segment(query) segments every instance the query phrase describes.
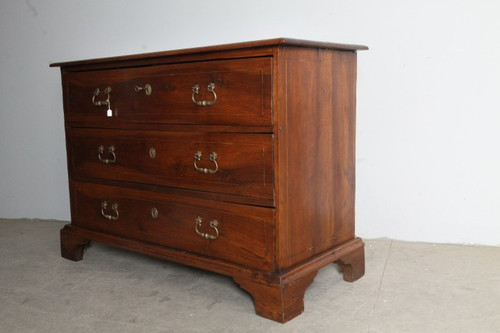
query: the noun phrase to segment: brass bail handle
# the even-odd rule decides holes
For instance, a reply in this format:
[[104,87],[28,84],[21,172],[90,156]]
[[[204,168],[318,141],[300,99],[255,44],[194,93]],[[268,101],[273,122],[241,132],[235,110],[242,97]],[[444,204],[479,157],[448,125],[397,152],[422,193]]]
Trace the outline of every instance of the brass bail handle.
[[213,94],[213,99],[214,100],[210,101],[205,100],[199,101],[196,100],[195,96],[199,94],[200,85],[196,84],[192,87],[192,102],[198,106],[202,106],[202,107],[214,105],[217,100],[217,96],[215,92],[215,83],[211,82],[207,87],[208,91]]
[[101,101],[96,100],[96,97],[98,97],[100,93],[100,89],[98,87],[94,92],[94,94],[92,98],[92,103],[93,101],[94,106],[108,106],[106,114],[107,117],[113,117],[113,112],[111,108],[110,101],[110,99],[111,87],[107,87],[106,89],[105,87],[104,93],[107,95],[106,100],[99,100]]
[[217,173],[219,166],[217,162],[217,158],[218,156],[216,152],[212,152],[209,157],[209,160],[215,165],[214,169],[205,168],[201,168],[197,165],[197,161],[201,161],[202,157],[202,153],[201,151],[197,151],[194,155],[194,169],[198,172],[204,174],[213,174]]
[[215,234],[204,233],[199,231],[198,228],[202,226],[202,219],[199,215],[195,220],[195,230],[198,235],[203,238],[209,240],[214,240],[218,238],[219,236],[219,229],[218,231],[219,222],[216,220],[211,220],[209,223],[210,228],[214,230]]
[[109,146],[108,147],[108,152],[111,157],[112,158],[105,158],[101,155],[103,155],[105,151],[105,147],[102,145],[98,147],[98,157],[100,162],[106,164],[112,164],[116,163],[117,157],[115,153],[115,148],[113,145]]
[[92,98],[92,101],[95,106],[108,106],[109,109],[110,107],[110,99],[111,87],[108,87],[104,89],[104,94],[106,94],[106,100],[99,100],[101,101],[96,100],[100,93],[100,89],[98,88],[95,89],[94,94]]
[[103,201],[101,204],[101,215],[105,218],[109,220],[119,220],[118,203],[115,203],[117,202],[111,204],[110,212],[108,212],[108,203],[107,201]]

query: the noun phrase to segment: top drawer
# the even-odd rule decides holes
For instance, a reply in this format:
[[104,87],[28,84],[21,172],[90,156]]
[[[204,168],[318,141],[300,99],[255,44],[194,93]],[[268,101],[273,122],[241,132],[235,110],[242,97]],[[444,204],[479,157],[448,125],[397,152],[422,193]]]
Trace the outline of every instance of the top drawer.
[[[81,72],[67,72],[63,74],[66,120],[99,122],[104,125],[114,122],[227,125],[267,126],[271,124],[271,57],[199,62],[118,69]],[[108,115],[108,108],[113,111]]]

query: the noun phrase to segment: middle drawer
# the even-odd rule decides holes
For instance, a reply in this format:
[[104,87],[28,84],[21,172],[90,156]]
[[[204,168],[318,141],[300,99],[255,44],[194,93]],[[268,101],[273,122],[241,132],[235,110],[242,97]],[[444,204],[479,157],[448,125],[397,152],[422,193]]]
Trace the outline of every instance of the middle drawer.
[[175,132],[107,130],[74,128],[67,130],[68,158],[69,171],[72,178],[84,180],[93,178],[114,180],[155,185],[159,185],[262,199],[272,202],[274,197],[273,152],[273,134],[215,133],[197,133]]

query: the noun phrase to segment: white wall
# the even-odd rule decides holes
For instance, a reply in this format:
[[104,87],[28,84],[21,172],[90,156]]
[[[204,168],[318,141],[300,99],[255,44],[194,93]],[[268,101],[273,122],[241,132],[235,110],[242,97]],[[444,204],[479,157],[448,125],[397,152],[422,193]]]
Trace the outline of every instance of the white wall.
[[358,53],[357,234],[365,238],[382,237],[421,241],[500,245],[500,36],[500,2],[495,0],[435,1],[366,0],[250,1],[218,0],[177,1],[151,0],[131,1],[107,0],[1,0],[0,8],[0,217],[16,217],[69,219],[69,211],[60,80],[58,69],[48,68],[51,62],[138,53],[276,37],[290,37],[368,45],[371,50]]

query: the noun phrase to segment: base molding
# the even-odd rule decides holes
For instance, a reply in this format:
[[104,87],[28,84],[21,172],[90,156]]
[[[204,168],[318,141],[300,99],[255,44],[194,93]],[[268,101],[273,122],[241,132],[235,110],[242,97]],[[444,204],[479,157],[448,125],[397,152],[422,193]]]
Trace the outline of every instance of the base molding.
[[306,290],[313,281],[319,270],[329,264],[337,263],[343,272],[344,281],[353,282],[364,275],[364,242],[359,238],[354,238],[318,255],[283,272],[266,272],[253,270],[234,264],[154,244],[146,243],[77,227],[70,224],[61,229],[61,254],[63,258],[74,261],[83,260],[84,251],[92,240],[112,246],[203,269],[232,277],[235,282],[252,296],[257,314],[263,317],[282,323],[286,322],[301,314],[304,309],[304,295]]

